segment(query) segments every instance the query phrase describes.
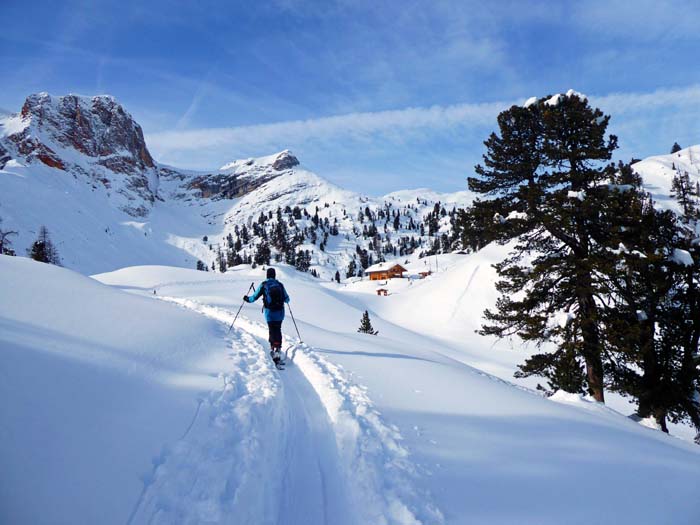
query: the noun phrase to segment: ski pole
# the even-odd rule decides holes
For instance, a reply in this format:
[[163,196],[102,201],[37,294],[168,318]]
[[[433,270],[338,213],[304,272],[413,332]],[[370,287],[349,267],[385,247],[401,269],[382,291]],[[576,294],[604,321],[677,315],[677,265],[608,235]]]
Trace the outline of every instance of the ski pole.
[[300,335],[297,324],[296,323],[291,307],[288,303],[287,306],[290,312],[296,331],[299,338],[300,343],[303,343],[303,341]]
[[[243,307],[245,303],[245,301],[244,300],[239,308],[237,313],[234,319],[229,328],[227,335],[229,334]],[[255,288],[254,287],[254,281],[250,286],[246,294],[247,295],[250,293],[251,289]]]

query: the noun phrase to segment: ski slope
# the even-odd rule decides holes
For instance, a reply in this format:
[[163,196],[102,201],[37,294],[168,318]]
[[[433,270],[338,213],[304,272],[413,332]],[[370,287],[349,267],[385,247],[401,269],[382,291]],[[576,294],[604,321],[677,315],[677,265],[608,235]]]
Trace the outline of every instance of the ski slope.
[[[488,363],[488,347],[441,332],[451,316],[438,325],[437,305],[426,303],[429,290],[468,263],[443,261],[444,272],[379,299],[365,282],[343,285],[324,283],[283,267],[278,270],[292,298],[291,304],[304,341],[300,343],[289,320],[284,324],[285,340],[296,350],[293,361],[284,372],[275,371],[267,354],[266,331],[257,305],[246,305],[233,331],[226,333],[245,289],[262,278],[262,270],[240,267],[223,275],[168,267],[131,267],[90,279],[60,268],[4,256],[0,258],[0,358],[2,407],[0,509],[2,523],[250,523],[260,524],[571,523],[695,524],[700,514],[696,491],[700,478],[700,451],[695,445],[641,426],[608,407],[560,394],[549,400],[477,368]],[[355,332],[366,307],[380,335],[370,336]],[[395,319],[388,313],[401,303],[413,304],[412,321]],[[495,369],[507,362],[495,359],[490,366]],[[436,326],[424,331],[421,319]],[[454,322],[463,322],[462,313],[455,312]]]

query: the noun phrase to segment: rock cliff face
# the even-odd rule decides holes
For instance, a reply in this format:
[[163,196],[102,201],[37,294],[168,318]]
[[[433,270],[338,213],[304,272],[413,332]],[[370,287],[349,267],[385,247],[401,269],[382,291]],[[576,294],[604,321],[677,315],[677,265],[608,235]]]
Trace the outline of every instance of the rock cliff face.
[[12,158],[11,157],[9,153],[5,148],[2,143],[1,141],[0,143],[0,169],[3,169],[8,161]]
[[91,183],[101,184],[115,195],[117,207],[134,216],[142,216],[147,214],[156,197],[158,186],[157,167],[146,146],[141,128],[112,96],[85,97],[74,95],[54,97],[45,92],[28,96],[19,114],[4,119],[0,135],[0,158],[11,157],[24,164],[40,163],[52,168],[67,172],[76,177],[84,177]]
[[299,166],[299,160],[286,150],[278,154],[258,159],[250,159],[243,161],[235,161],[221,168],[220,173],[195,176],[186,184],[187,189],[194,190],[199,197],[217,200],[222,199],[231,199],[241,197],[253,191],[265,183],[285,173],[289,173],[294,168]]
[[82,97],[75,95],[52,97],[45,92],[27,97],[20,114],[22,119],[30,119],[33,125],[25,128],[25,133],[18,134],[14,139],[24,154],[31,154],[35,143],[32,139],[31,132],[35,130],[45,134],[55,143],[67,148],[72,148],[114,172],[125,173],[156,167],[146,146],[141,128],[114,98],[110,96]]
[[299,165],[299,161],[288,151],[267,157],[233,162],[213,173],[187,171],[159,165],[152,157],[146,145],[141,127],[123,107],[111,96],[86,97],[75,95],[55,97],[45,92],[28,96],[19,114],[0,117],[0,170],[12,159],[24,165],[44,165],[85,181],[94,188],[103,187],[116,207],[134,217],[148,216],[156,200],[173,199],[209,199],[216,200],[240,198],[263,184]]

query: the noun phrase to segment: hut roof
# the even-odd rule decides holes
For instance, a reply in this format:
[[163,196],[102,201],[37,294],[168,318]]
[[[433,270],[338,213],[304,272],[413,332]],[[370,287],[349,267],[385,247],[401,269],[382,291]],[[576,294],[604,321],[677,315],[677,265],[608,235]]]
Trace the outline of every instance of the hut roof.
[[369,273],[384,272],[397,267],[403,272],[408,271],[403,266],[397,263],[393,263],[383,262],[384,263],[379,263],[371,266],[366,269],[364,273]]

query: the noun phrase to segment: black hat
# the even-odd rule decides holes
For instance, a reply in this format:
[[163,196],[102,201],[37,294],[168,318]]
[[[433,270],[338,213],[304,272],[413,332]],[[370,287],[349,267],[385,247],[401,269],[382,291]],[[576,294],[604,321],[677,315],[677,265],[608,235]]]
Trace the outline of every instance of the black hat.
[[270,267],[270,268],[267,269],[266,277],[269,278],[273,278],[273,280],[276,276],[276,272],[275,269]]

